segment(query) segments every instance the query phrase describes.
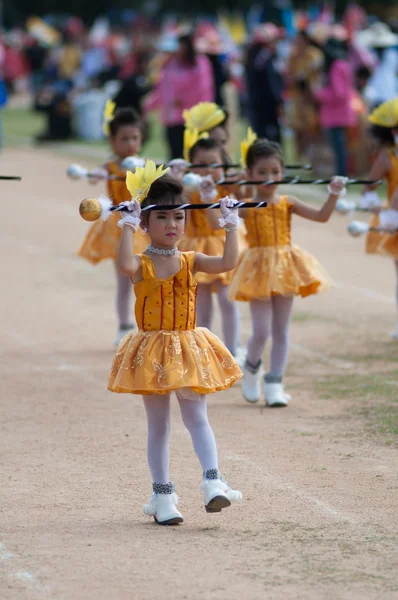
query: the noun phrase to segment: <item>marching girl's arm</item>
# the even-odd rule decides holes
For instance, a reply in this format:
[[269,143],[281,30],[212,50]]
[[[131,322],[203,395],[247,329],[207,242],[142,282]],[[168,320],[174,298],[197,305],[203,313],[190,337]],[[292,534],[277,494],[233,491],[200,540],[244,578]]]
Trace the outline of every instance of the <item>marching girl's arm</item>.
[[219,225],[225,228],[226,232],[226,237],[223,256],[219,257],[210,256],[200,253],[195,253],[195,271],[199,271],[211,274],[216,274],[226,272],[234,269],[237,264],[239,256],[238,243],[238,231],[239,219],[238,210],[233,208],[235,201],[225,198],[220,201],[221,205],[220,210],[222,216]]
[[141,210],[140,205],[137,200],[124,203],[128,208],[124,215],[120,220],[118,224],[123,229],[117,259],[117,265],[122,273],[131,277],[134,277],[141,268],[141,260],[139,256],[134,254],[134,233],[138,230],[140,223],[140,216]]
[[319,208],[306,204],[294,197],[288,197],[292,205],[292,212],[297,215],[308,220],[324,223],[328,221],[335,209],[337,201],[345,188],[345,182],[347,178],[343,177],[334,177],[328,187],[329,195],[325,203]]
[[[386,177],[390,171],[392,167],[391,160],[387,150],[384,147],[379,153],[368,174],[367,179],[376,181],[382,179]],[[377,184],[369,184],[363,187],[363,193],[375,189],[377,186]]]

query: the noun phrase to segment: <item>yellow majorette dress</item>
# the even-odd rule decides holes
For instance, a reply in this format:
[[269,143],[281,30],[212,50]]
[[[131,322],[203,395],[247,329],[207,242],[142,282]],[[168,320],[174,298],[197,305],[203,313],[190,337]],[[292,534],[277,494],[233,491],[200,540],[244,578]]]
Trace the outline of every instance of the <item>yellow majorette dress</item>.
[[134,285],[136,298],[135,311],[138,330],[128,333],[120,343],[109,375],[108,390],[115,392],[147,395],[154,394],[166,394],[176,389],[187,388],[200,394],[207,394],[228,388],[243,375],[233,357],[219,339],[206,328],[196,328],[196,284],[193,276],[194,260],[194,251],[180,254],[181,266],[180,272],[166,279],[157,279],[154,264],[148,256],[141,255],[143,279]]
[[[121,228],[117,224],[120,216],[117,212],[109,215],[106,221],[99,219],[91,226],[77,254],[86,259],[95,265],[103,260],[108,259],[116,260],[122,232]],[[132,198],[127,188],[124,180],[107,180],[107,193],[114,206]],[[138,254],[144,251],[150,242],[149,236],[139,229],[134,236],[134,252]],[[115,161],[107,163],[106,168],[111,176],[117,176],[125,178],[126,174]]]
[[[398,234],[393,232],[393,234],[373,232],[368,232],[366,240],[366,252],[370,254],[378,254],[398,259]],[[387,179],[387,197],[388,199],[386,209],[390,205],[391,199],[394,192],[398,187],[398,157],[394,149],[389,153],[392,166],[392,168],[388,174]],[[372,227],[377,227],[380,223],[378,215],[373,215],[369,225]]]
[[235,271],[229,290],[230,300],[250,301],[254,299],[266,299],[273,295],[300,295],[304,297],[331,288],[331,280],[316,259],[304,250],[295,245],[291,244],[291,204],[286,196],[281,196],[279,203],[270,205],[263,209],[248,209],[248,215],[245,219],[249,248],[242,253]]
[[[191,251],[203,253],[210,256],[223,256],[226,234],[224,229],[213,229],[208,221],[207,211],[203,210],[195,210],[191,211],[187,211],[187,223],[183,237],[178,244],[179,251],[186,252]],[[195,279],[198,284],[211,284],[218,280],[224,285],[229,285],[232,279],[233,271],[219,274],[196,273]],[[244,229],[240,229],[238,241],[239,245],[239,252],[242,252],[247,246]],[[201,204],[199,192],[194,192],[189,200],[193,204]],[[219,189],[218,197],[215,202],[227,195],[224,191]]]

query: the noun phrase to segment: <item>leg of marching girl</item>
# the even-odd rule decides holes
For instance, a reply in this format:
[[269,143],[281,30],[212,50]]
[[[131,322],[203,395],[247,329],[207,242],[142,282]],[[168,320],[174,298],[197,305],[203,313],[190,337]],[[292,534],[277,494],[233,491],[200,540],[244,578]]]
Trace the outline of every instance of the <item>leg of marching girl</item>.
[[247,344],[247,358],[244,368],[244,372],[242,384],[242,392],[245,398],[248,402],[255,403],[260,400],[261,392],[261,378],[263,374],[262,357],[266,343],[271,334],[271,328],[272,308],[270,300],[261,300],[255,299],[250,302],[250,306],[252,326],[252,332]]
[[197,300],[196,304],[197,310],[197,327],[205,327],[210,330],[211,330],[213,319],[213,309],[212,284],[197,284]]
[[[153,492],[150,502],[144,506],[144,514],[154,517],[157,523],[164,525],[173,525],[183,522],[183,517],[177,508],[178,500],[173,483],[169,481],[169,448],[170,426],[170,394],[164,395],[154,394],[150,396],[143,396],[148,426],[147,453],[149,466],[153,482]],[[231,501],[241,500],[242,496],[240,492],[231,489],[218,470],[218,461],[216,441],[207,416],[207,397],[193,392],[188,387],[176,391],[183,421],[191,436],[192,442],[203,471],[203,478],[200,489],[203,494],[206,511],[211,513],[218,512],[231,505]]]
[[222,284],[220,280],[216,280],[215,286],[219,304],[221,316],[223,336],[223,341],[228,349],[235,358],[236,362],[242,367],[246,358],[244,350],[240,345],[240,315],[238,306],[236,302],[233,302],[228,299],[228,286]]
[[[397,311],[398,309],[398,260],[395,260],[394,262],[396,274],[396,293]],[[398,339],[398,321],[395,327],[390,333],[391,338],[396,339]]]
[[183,517],[176,507],[178,503],[178,498],[175,492],[175,485],[169,481],[169,448],[170,426],[170,394],[166,395],[153,394],[149,396],[143,396],[148,428],[147,447],[148,464],[152,476],[153,486],[153,493],[149,503],[143,506],[144,514],[154,517],[157,523],[164,525],[175,525],[183,522]]
[[130,277],[122,274],[115,262],[116,277],[117,279],[116,308],[119,321],[117,334],[114,342],[114,346],[117,346],[126,333],[135,327],[132,321],[132,285]]
[[274,296],[271,298],[272,310],[272,340],[270,360],[270,372],[264,376],[264,394],[266,402],[270,406],[286,406],[290,397],[284,391],[282,381],[288,358],[289,338],[289,330],[293,305],[293,296],[286,297],[282,296]]
[[203,479],[199,489],[203,493],[206,512],[215,513],[230,506],[232,501],[239,501],[243,498],[241,492],[231,489],[221,474],[218,468],[218,460],[216,443],[213,431],[208,420],[207,409],[207,396],[194,393],[188,389],[177,390],[177,396],[183,421],[191,436],[195,452],[200,462],[203,473]]
[[286,406],[290,397],[284,393],[282,382],[283,374],[286,366],[288,354],[288,335],[293,302],[293,297],[274,296],[268,300],[254,300],[250,302],[252,322],[252,332],[248,342],[248,352],[242,385],[242,393],[247,401],[254,403],[259,401],[261,394],[261,378],[263,373],[262,360],[261,360],[268,338],[272,337],[270,372],[265,375],[264,382],[264,395],[268,406]]

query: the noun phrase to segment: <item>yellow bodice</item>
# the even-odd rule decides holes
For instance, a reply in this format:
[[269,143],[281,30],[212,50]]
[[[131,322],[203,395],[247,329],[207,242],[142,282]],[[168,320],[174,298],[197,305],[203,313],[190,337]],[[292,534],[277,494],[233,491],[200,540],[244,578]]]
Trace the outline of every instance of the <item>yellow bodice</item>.
[[[225,239],[225,232],[222,228],[216,230],[212,228],[209,222],[206,210],[192,210],[187,212],[188,216],[184,234],[185,237],[190,238],[214,236]],[[194,192],[191,197],[190,202],[193,204],[201,204],[199,192]],[[215,201],[216,202],[222,196],[219,194]]]
[[173,276],[166,279],[157,279],[153,261],[145,253],[141,255],[143,279],[134,285],[134,289],[136,297],[135,310],[136,321],[139,328],[144,331],[171,330],[193,330],[196,326],[196,285],[193,274],[195,252],[181,252],[181,269]]
[[280,200],[278,204],[269,204],[266,208],[252,209],[248,209],[248,214],[245,219],[245,223],[247,232],[247,240],[249,247],[290,245],[291,241],[291,205],[288,201],[288,196],[281,196]]
[[390,157],[392,168],[388,174],[387,177],[388,201],[390,203],[392,196],[394,192],[398,187],[398,157],[396,154],[395,150],[390,152]]
[[131,200],[131,196],[126,186],[125,180],[126,174],[125,169],[124,171],[116,161],[112,161],[106,164],[106,168],[111,176],[123,177],[123,180],[115,180],[109,179],[107,182],[107,192],[109,197],[112,201],[113,205],[117,205],[125,201]]

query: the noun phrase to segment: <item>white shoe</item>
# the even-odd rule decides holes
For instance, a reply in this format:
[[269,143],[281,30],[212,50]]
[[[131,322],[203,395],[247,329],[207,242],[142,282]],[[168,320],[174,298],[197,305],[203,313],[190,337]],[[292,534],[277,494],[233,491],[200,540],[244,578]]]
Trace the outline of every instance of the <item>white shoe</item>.
[[143,513],[149,516],[153,516],[156,522],[160,525],[176,525],[182,523],[184,519],[181,513],[177,510],[176,506],[178,503],[178,495],[174,492],[170,494],[163,494],[153,493],[149,503],[144,505],[143,509]]
[[266,403],[269,407],[283,407],[287,406],[291,396],[284,392],[284,387],[282,383],[268,383],[264,380],[264,395]]
[[389,333],[389,334],[392,339],[398,339],[398,323],[397,323],[393,330]]
[[241,369],[243,369],[246,362],[247,356],[247,349],[242,346],[238,346],[236,352],[234,356],[234,358],[236,362]]
[[222,509],[230,506],[232,501],[242,501],[242,493],[236,490],[232,490],[227,483],[224,478],[212,479],[208,479],[204,478],[200,486],[200,491],[203,493],[206,512],[211,513],[221,512]]
[[127,326],[121,327],[118,328],[116,336],[113,342],[113,346],[116,347],[120,344],[121,341],[124,337],[126,335],[136,327],[133,323],[131,326]]
[[250,403],[255,403],[259,401],[261,396],[261,379],[263,374],[263,370],[261,362],[254,373],[250,367],[248,367],[246,362],[243,373],[242,388],[242,393],[246,401]]

